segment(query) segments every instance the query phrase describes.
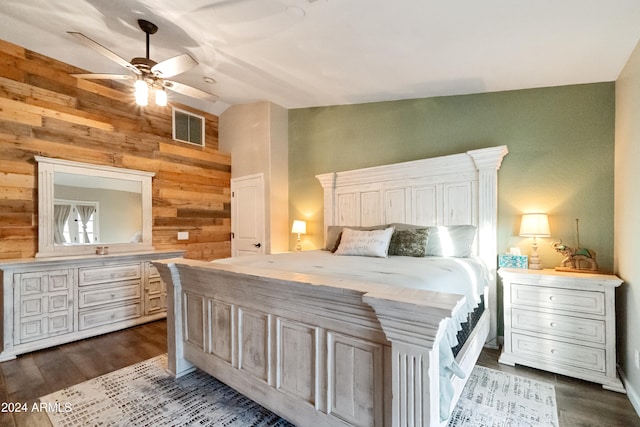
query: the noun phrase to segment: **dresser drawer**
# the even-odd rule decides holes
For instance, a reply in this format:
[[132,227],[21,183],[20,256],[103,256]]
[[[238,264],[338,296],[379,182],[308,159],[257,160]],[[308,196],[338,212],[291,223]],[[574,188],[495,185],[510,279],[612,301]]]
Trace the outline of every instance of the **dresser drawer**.
[[162,312],[166,311],[166,297],[162,294],[157,294],[159,295],[152,296],[148,298],[147,303],[146,314],[153,314]]
[[122,306],[99,310],[90,310],[79,313],[79,329],[83,330],[124,320],[136,318],[142,316],[141,303],[135,303]]
[[155,278],[159,278],[160,276],[160,275],[156,267],[150,262],[148,262],[149,273],[149,277]]
[[535,365],[540,367],[545,366],[557,366],[561,365],[605,373],[605,349],[594,348],[581,345],[577,345],[551,340],[543,339],[515,333],[511,333],[511,338],[512,352],[517,355],[529,358],[535,360]]
[[55,270],[39,272],[16,274],[14,279],[19,288],[21,295],[30,295],[58,291],[69,291],[73,286],[73,272],[67,268],[62,270]]
[[19,327],[19,343],[25,343],[67,333],[72,332],[73,326],[71,317],[65,313],[55,315],[28,317],[22,318]]
[[79,300],[78,307],[83,308],[95,306],[129,300],[141,298],[141,280],[129,280],[109,286],[85,286],[79,290]]
[[64,311],[69,311],[70,307],[69,296],[66,292],[63,294],[48,294],[41,296],[28,296],[21,299],[20,304],[20,316],[46,315],[48,313],[52,313]]
[[606,333],[605,326],[605,322],[600,320],[587,319],[551,313],[544,313],[516,308],[513,308],[511,312],[511,325],[513,329],[528,331],[572,339],[592,342],[592,343],[604,345]]
[[152,278],[148,280],[148,286],[147,290],[150,295],[163,293],[165,290],[162,280],[158,277],[159,278]]
[[79,269],[79,285],[82,286],[99,283],[103,283],[121,280],[132,279],[141,279],[141,266],[140,262],[135,264],[82,268]]
[[540,307],[584,314],[605,315],[605,296],[603,292],[574,290],[517,284],[511,284],[511,304],[521,306]]

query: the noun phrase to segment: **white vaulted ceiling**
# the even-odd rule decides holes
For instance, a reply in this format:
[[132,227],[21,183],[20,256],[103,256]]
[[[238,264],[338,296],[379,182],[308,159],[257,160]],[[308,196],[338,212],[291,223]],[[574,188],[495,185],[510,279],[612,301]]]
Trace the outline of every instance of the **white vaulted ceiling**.
[[[1,0],[0,5],[0,38],[92,72],[127,73],[125,69],[75,41],[66,31],[79,31],[127,60],[145,54],[145,36],[136,23],[137,19],[147,19],[160,28],[151,38],[151,58],[158,62],[185,52],[197,59],[199,65],[173,79],[219,95],[218,103],[203,105],[193,101],[194,106],[218,114],[230,105],[265,100],[290,108],[359,103],[610,81],[616,79],[640,37],[640,0],[630,0],[236,0]],[[216,84],[204,83],[204,76],[215,78]]]

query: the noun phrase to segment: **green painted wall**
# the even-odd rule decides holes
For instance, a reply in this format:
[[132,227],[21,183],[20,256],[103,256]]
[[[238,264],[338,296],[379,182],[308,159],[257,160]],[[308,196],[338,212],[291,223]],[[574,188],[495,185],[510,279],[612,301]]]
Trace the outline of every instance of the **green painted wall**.
[[544,267],[556,266],[563,258],[549,247],[551,240],[561,238],[568,245],[576,245],[575,219],[579,217],[581,246],[595,249],[601,269],[613,270],[613,218],[615,85],[611,82],[594,84],[365,104],[289,110],[289,186],[290,220],[305,218],[308,222],[308,234],[303,237],[303,250],[322,247],[323,211],[322,189],[315,178],[317,174],[432,157],[503,144],[508,146],[510,152],[504,160],[499,177],[500,194],[498,247],[501,252],[517,245],[528,254],[530,240],[517,236],[521,212],[545,212],[549,213],[552,237],[541,241],[539,250]]

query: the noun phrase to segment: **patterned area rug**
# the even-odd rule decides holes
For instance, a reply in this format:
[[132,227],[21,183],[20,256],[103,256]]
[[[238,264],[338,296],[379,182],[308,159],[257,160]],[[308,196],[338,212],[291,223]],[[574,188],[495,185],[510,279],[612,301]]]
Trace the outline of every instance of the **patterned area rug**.
[[[102,376],[42,397],[39,401],[48,403],[48,415],[54,427],[99,426],[183,426],[268,427],[294,427],[291,424],[203,372],[198,370],[176,380],[166,372],[167,356],[163,355]],[[451,426],[558,426],[554,389],[552,385],[476,366],[452,415]]]
[[48,416],[54,427],[99,426],[133,426],[140,427],[183,426],[268,427],[293,427],[291,424],[202,371],[197,370],[176,380],[167,373],[167,355],[162,355],[39,398],[41,402],[58,403],[59,411],[47,411]]
[[554,385],[478,366],[475,366],[451,416],[449,426],[500,427],[515,427],[559,426]]

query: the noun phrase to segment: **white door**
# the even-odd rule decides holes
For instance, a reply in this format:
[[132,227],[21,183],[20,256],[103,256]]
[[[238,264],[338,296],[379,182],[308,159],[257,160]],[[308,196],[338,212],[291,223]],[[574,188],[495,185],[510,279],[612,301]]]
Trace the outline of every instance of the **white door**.
[[265,253],[265,241],[264,243],[265,229],[264,194],[264,179],[263,174],[257,174],[231,180],[231,190],[232,194],[231,203],[231,210],[232,220],[231,224],[232,234],[232,256],[239,256]]

